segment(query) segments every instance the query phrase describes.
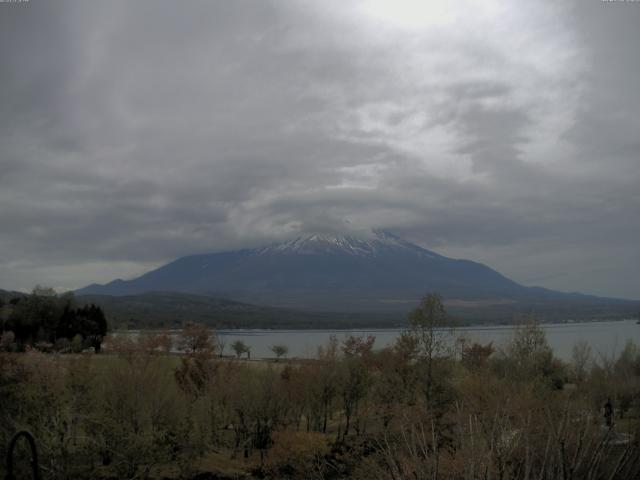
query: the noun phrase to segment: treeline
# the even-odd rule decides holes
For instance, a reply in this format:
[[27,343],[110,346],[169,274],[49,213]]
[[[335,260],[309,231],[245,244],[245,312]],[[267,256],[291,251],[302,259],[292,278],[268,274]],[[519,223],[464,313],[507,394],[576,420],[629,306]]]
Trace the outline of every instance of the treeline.
[[99,352],[104,338],[108,331],[107,321],[101,308],[92,304],[78,307],[72,294],[58,295],[53,289],[36,287],[30,295],[17,296],[0,306],[1,311],[0,322],[0,349],[7,351],[23,351],[30,346],[43,351],[68,351],[77,352],[90,347]]
[[119,296],[95,295],[85,295],[77,297],[78,301],[99,305],[104,311],[113,330],[124,329],[178,329],[188,322],[202,323],[214,329],[311,329],[318,328],[333,329],[406,326],[406,315],[378,314],[350,312],[318,312],[253,305],[214,297],[174,292],[150,292],[135,295]]
[[[532,319],[521,326],[502,349],[453,338],[448,318],[437,295],[428,295],[410,317],[410,327],[393,345],[377,351],[374,336],[334,338],[320,348],[314,361],[253,362],[220,356],[225,346],[203,326],[191,325],[183,331],[176,346],[169,335],[122,336],[109,339],[105,349],[114,354],[95,356],[50,355],[34,352],[24,355],[0,355],[0,445],[6,445],[10,435],[27,427],[35,437],[48,479],[93,478],[231,478],[400,480],[405,479],[637,479],[640,474],[638,423],[640,387],[640,350],[631,342],[618,357],[594,357],[587,344],[577,344],[571,363],[555,359],[542,330]],[[165,354],[175,347],[185,352],[180,356]]]

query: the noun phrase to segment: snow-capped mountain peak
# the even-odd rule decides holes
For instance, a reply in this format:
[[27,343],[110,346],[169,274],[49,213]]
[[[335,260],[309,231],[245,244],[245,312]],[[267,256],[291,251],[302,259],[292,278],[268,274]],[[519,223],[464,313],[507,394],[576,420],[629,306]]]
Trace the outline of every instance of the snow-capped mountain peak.
[[384,230],[374,230],[363,235],[359,235],[324,233],[317,233],[300,236],[284,242],[254,250],[254,253],[260,255],[274,253],[309,254],[338,253],[356,256],[377,256],[383,252],[403,250],[428,256],[437,257],[437,255],[402,239]]

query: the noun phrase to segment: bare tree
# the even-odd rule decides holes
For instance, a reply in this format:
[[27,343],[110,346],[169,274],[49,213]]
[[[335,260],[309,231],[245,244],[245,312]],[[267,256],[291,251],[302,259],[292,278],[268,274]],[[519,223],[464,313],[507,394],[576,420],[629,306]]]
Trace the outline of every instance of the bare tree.
[[428,293],[422,299],[418,307],[409,314],[410,330],[410,335],[414,337],[418,354],[426,363],[426,387],[425,391],[427,402],[431,403],[433,387],[433,373],[434,359],[448,353],[448,338],[452,332],[452,325],[443,305],[441,297],[436,293]]
[[239,358],[245,353],[249,353],[250,350],[248,346],[242,340],[238,339],[233,342],[232,342],[230,346],[235,353],[237,357],[238,358]]
[[226,338],[220,335],[219,334],[216,338],[216,344],[219,356],[223,357],[225,347],[227,342]]
[[178,345],[180,349],[188,354],[207,353],[212,353],[215,349],[212,339],[212,334],[206,326],[202,324],[192,323],[188,323],[182,331],[179,337]]
[[582,382],[585,378],[589,367],[592,362],[592,350],[589,344],[584,341],[579,341],[573,346],[572,355],[572,360],[571,364],[573,371],[574,381],[578,382]]
[[280,358],[287,355],[289,350],[288,346],[282,344],[279,344],[271,346],[271,350],[276,356],[276,361],[279,361]]

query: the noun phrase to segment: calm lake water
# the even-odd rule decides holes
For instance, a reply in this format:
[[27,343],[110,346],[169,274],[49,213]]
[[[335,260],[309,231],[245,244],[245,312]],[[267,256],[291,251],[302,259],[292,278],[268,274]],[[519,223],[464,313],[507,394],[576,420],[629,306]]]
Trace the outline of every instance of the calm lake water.
[[[327,344],[331,335],[336,335],[339,341],[348,335],[372,335],[376,337],[375,348],[381,348],[392,343],[403,330],[398,328],[388,329],[329,330],[220,330],[215,333],[227,341],[224,354],[228,355],[233,354],[229,346],[235,339],[241,339],[251,347],[251,357],[256,359],[273,357],[270,347],[275,344],[282,344],[289,347],[288,357],[299,357],[308,358],[315,357],[319,346]],[[573,323],[543,324],[547,339],[558,357],[568,361],[571,357],[573,346],[582,340],[590,345],[595,358],[601,356],[610,357],[619,353],[630,339],[640,345],[640,326],[634,319],[624,321],[612,321]],[[513,336],[515,326],[472,326],[457,328],[454,335],[458,336],[462,335],[465,339],[485,344],[491,342],[498,348],[505,346]]]

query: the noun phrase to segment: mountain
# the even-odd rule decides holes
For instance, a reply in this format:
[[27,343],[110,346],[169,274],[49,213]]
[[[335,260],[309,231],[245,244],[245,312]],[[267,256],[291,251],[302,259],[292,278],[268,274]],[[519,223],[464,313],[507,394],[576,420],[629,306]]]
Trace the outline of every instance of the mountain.
[[407,312],[424,293],[430,291],[439,292],[453,309],[487,308],[497,310],[513,310],[513,305],[570,305],[621,304],[625,302],[577,294],[567,294],[536,287],[524,287],[485,265],[476,262],[449,258],[423,248],[385,231],[374,231],[365,236],[317,234],[297,238],[286,242],[259,248],[183,257],[132,280],[116,280],[105,285],[93,284],[77,291],[77,295],[93,294],[119,296],[163,291],[215,296],[253,304],[300,310],[354,312]]

